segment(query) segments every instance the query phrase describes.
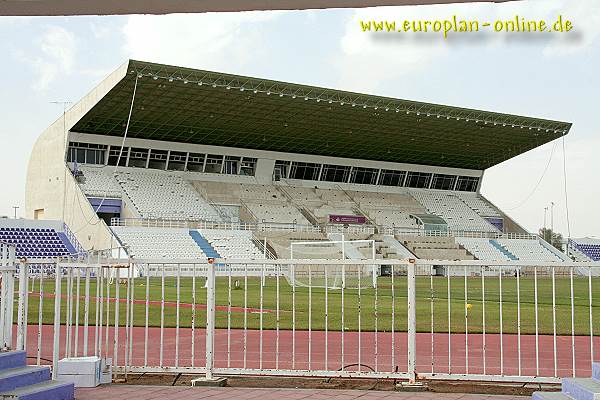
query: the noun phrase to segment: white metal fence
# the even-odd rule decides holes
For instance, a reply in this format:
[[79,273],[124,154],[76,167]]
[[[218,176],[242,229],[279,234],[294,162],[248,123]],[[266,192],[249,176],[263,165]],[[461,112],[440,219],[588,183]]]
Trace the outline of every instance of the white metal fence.
[[14,298],[13,299],[14,291],[14,276],[16,271],[15,264],[15,254],[16,250],[14,246],[8,244],[0,241],[0,290],[1,294],[0,299],[0,351],[11,347],[12,343],[13,308]]
[[[61,357],[95,355],[111,359],[117,373],[143,372],[154,373],[183,372],[204,374],[342,377],[361,377],[410,380],[441,379],[528,382],[556,382],[562,376],[589,376],[592,360],[599,360],[599,332],[593,321],[600,321],[600,279],[596,277],[600,263],[565,263],[548,265],[520,262],[440,261],[428,260],[217,260],[211,265],[205,260],[147,260],[117,259],[91,253],[86,259],[35,260],[35,264],[22,261],[19,266],[7,247],[3,248],[2,281],[3,342],[10,347],[25,348],[37,363],[55,363]],[[358,265],[372,266],[381,274],[371,285],[352,284],[351,279],[361,279],[361,274],[352,275],[352,268]],[[8,322],[13,313],[11,284],[19,289],[16,326]],[[325,282],[342,269],[342,284],[332,287]],[[307,285],[297,286],[294,274],[304,274]],[[433,271],[432,275],[416,276],[417,269]],[[577,276],[575,270],[587,269],[587,276]]]

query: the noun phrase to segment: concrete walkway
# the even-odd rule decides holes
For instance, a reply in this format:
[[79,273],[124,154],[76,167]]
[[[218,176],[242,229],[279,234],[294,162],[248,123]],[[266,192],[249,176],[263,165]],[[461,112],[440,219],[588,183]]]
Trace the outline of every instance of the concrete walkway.
[[299,400],[303,399],[318,400],[358,400],[406,400],[410,399],[421,400],[507,400],[512,399],[527,400],[531,397],[521,397],[506,395],[492,395],[425,392],[420,393],[381,391],[347,390],[319,389],[266,389],[231,387],[220,388],[169,386],[112,385],[97,388],[76,390],[76,400],[206,400],[227,400],[231,399],[242,400]]

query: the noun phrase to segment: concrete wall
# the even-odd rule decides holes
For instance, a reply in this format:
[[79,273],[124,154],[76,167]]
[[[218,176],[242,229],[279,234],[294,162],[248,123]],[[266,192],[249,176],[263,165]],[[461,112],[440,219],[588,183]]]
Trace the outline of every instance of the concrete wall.
[[65,164],[65,158],[67,142],[67,132],[79,120],[124,77],[127,71],[127,64],[124,64],[103,81],[51,125],[40,136],[35,143],[30,156],[26,181],[25,207],[26,217],[30,219],[34,218],[35,210],[43,209],[43,219],[63,220],[75,235],[85,249],[105,249],[110,247],[112,243],[112,235],[104,223],[97,216]]

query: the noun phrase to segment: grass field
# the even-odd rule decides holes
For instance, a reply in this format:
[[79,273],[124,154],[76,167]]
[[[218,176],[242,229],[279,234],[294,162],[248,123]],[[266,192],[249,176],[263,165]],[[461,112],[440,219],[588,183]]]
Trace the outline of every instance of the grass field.
[[[390,331],[392,327],[392,285],[389,277],[379,277],[377,295],[375,289],[361,289],[359,298],[357,289],[347,289],[344,293],[344,330],[358,330],[360,313],[360,330],[375,331],[375,319],[378,331]],[[431,331],[433,307],[433,326],[435,332],[448,332],[448,279],[443,277],[417,277],[417,330],[423,332]],[[463,277],[450,278],[450,294],[451,332],[465,332],[465,303],[471,304],[467,319],[469,333],[482,332],[483,307],[482,282],[480,277],[467,279],[467,301],[465,302],[465,281]],[[325,289],[315,289],[309,294],[308,288],[296,288],[296,329],[309,329],[309,295],[310,301],[311,329],[322,331],[325,327]],[[573,282],[574,294],[574,317],[575,334],[590,335],[590,315],[588,281],[586,277],[575,277]],[[512,277],[502,277],[502,316],[504,333],[517,333],[517,279]],[[556,277],[556,317],[558,334],[571,334],[571,308],[570,281],[568,277]],[[538,321],[540,334],[551,334],[553,330],[552,281],[550,277],[539,277],[538,282]],[[535,331],[534,280],[529,277],[521,277],[520,285],[521,334],[531,334]],[[485,278],[485,311],[486,333],[500,332],[499,278]],[[394,331],[407,331],[407,281],[405,277],[396,277],[394,283]],[[275,278],[267,278],[263,291],[263,309],[270,311],[263,313],[263,329],[275,329],[277,324],[276,311],[276,297],[277,283]],[[284,278],[279,278],[280,329],[292,329],[292,289]],[[328,290],[328,329],[340,331],[342,324],[341,290]],[[217,311],[216,322],[218,329],[228,326],[228,291],[227,278],[217,278],[217,306],[225,306]],[[600,278],[594,278],[592,284],[594,335],[600,335]],[[260,279],[247,278],[247,308],[260,308]],[[39,281],[36,281],[29,299],[29,323],[38,323]],[[180,303],[192,304],[192,278],[181,278]],[[165,278],[164,299],[168,302],[177,302],[176,278]],[[231,307],[244,307],[244,279],[239,277],[240,288],[231,290]],[[43,323],[52,324],[54,319],[54,298],[46,297],[43,301]],[[150,278],[150,301],[161,302],[161,278]],[[149,326],[160,326],[161,314],[160,304],[150,304],[149,309]],[[244,311],[236,308],[229,315],[232,328],[244,328]],[[145,303],[134,305],[134,324],[141,327],[145,324]],[[164,314],[164,325],[170,327],[176,326],[176,307],[167,305]],[[180,327],[191,327],[192,307],[180,307]],[[206,304],[206,291],[203,287],[204,279],[196,279],[196,304]],[[135,282],[135,299],[145,300],[146,278],[138,278]],[[247,328],[259,328],[260,312],[247,312]],[[205,309],[196,308],[196,327],[204,327],[206,318]],[[80,323],[83,323],[83,308],[84,282],[82,278],[80,289]],[[44,293],[54,294],[54,280],[44,280]],[[95,322],[96,301],[90,300],[90,324]],[[120,325],[125,323],[126,303],[120,303]],[[120,284],[120,298],[126,298],[126,284]],[[61,301],[63,323],[66,315],[66,298]],[[96,295],[96,282],[92,280],[90,286],[91,297]],[[110,322],[114,323],[114,301],[110,308]],[[109,297],[115,297],[116,285],[112,283]],[[66,294],[66,280],[62,280],[62,292]],[[107,318],[105,306],[103,318]],[[106,297],[106,285],[103,290]]]

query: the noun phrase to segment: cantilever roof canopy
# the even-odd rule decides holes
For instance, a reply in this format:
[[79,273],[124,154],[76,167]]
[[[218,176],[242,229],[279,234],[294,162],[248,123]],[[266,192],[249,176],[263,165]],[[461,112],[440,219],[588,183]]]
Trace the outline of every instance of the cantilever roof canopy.
[[278,10],[329,8],[365,7],[388,5],[407,5],[476,2],[488,1],[503,2],[509,0],[226,0],[151,0],[54,0],[0,0],[0,15],[20,16],[33,15],[112,15],[141,13],[146,14],[188,13],[220,11]]
[[485,169],[567,134],[570,128],[570,123],[361,94],[309,86],[137,61],[128,62],[128,72],[102,99],[73,126],[72,131],[100,135],[123,136],[125,129],[134,89],[138,83],[127,137],[304,154],[472,169]]

